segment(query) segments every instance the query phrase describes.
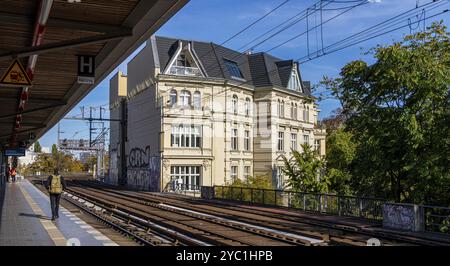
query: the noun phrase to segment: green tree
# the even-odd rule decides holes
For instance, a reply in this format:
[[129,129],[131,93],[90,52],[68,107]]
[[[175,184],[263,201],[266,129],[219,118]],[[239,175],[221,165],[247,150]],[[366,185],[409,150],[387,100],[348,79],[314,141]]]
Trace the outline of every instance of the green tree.
[[42,148],[39,142],[40,141],[36,141],[34,144],[34,152],[39,153],[43,152],[42,151]]
[[328,191],[328,182],[327,177],[323,174],[325,163],[324,159],[319,156],[308,144],[302,144],[303,153],[292,149],[292,158],[290,159],[284,156],[283,157],[284,164],[283,171],[287,178],[287,185],[294,191],[318,193],[323,193]]
[[327,78],[324,82],[341,102],[346,120],[346,130],[351,133],[358,144],[352,164],[352,186],[358,194],[362,195],[387,197],[398,202],[409,202],[448,205],[450,201],[450,172],[448,167],[450,155],[449,140],[450,113],[449,102],[450,72],[450,50],[449,33],[441,21],[433,24],[427,31],[407,36],[401,41],[388,46],[379,46],[372,50],[376,63],[369,65],[363,61],[354,61],[349,63],[341,70],[340,77],[333,80]]
[[354,194],[351,188],[352,173],[351,172],[352,165],[355,155],[357,144],[352,140],[353,134],[340,128],[334,131],[333,131],[327,135],[326,144],[326,174],[330,183],[329,190],[337,194],[344,195]]
[[58,154],[58,149],[56,144],[53,144],[52,147],[51,153],[54,155]]

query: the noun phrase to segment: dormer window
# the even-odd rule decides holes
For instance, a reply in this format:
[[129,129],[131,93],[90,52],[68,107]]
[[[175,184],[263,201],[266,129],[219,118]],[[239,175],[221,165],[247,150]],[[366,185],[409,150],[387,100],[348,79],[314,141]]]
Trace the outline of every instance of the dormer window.
[[224,59],[224,62],[227,69],[229,73],[232,78],[243,79],[243,78],[242,74],[239,68],[237,63],[236,62]]
[[300,83],[300,81],[295,65],[292,70],[288,85],[288,89],[301,92],[302,91]]
[[184,46],[183,47],[183,43],[180,42],[177,50],[173,57],[170,61],[168,67],[163,74],[167,74],[181,76],[190,76],[203,77],[206,75],[202,71],[198,62],[191,49],[190,43]]

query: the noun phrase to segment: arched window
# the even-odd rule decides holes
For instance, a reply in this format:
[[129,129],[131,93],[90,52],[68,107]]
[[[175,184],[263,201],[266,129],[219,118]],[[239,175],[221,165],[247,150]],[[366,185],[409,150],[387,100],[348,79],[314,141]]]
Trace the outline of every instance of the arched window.
[[246,98],[245,101],[245,114],[246,116],[250,116],[251,100],[248,98]]
[[238,99],[237,95],[233,95],[232,100],[232,109],[234,114],[237,114],[238,112]]
[[172,106],[176,105],[177,101],[177,91],[173,89],[170,92],[170,105]]
[[191,93],[189,91],[185,90],[183,90],[182,92],[181,90],[180,97],[180,104],[183,106],[189,106],[191,102]]
[[197,90],[194,94],[193,99],[193,103],[195,108],[200,108],[201,106],[201,93],[198,91]]

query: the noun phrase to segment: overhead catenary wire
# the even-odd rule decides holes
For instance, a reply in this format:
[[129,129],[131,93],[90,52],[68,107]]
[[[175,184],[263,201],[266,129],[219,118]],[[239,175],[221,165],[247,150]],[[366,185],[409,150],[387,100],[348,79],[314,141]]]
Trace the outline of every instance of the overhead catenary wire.
[[[381,36],[408,26],[407,23],[392,29],[386,30],[378,34],[370,36],[356,42],[350,43],[343,47],[329,51],[324,54],[309,59],[307,55],[294,60],[301,64],[305,63],[325,55],[327,55],[335,52],[355,45],[368,40]],[[386,20],[371,27],[335,43],[341,43],[345,40],[351,39],[349,37],[360,35],[370,29],[373,29],[379,26],[387,23],[396,22],[400,17],[405,21],[405,14],[411,16],[411,12],[416,9],[411,9],[398,15],[392,18]],[[422,8],[432,10],[436,9],[446,4],[445,2],[450,2],[449,0],[437,0],[425,4],[419,7]],[[248,80],[242,82],[237,84],[232,84],[235,86],[241,86],[251,82],[256,78],[259,78],[263,76],[257,76],[252,79]],[[424,17],[423,19],[432,18],[443,14],[449,11],[446,9],[442,11],[429,16],[426,18]],[[215,95],[210,95],[202,98],[202,100],[206,100],[212,97],[230,90],[230,88],[228,88],[220,92]],[[263,75],[269,75],[279,71],[275,69]],[[333,46],[334,44],[325,47],[327,49]]]
[[[351,6],[347,6],[344,8],[334,9],[337,10],[345,10],[334,16],[330,19],[325,22],[327,22],[332,21],[330,20],[335,19],[340,16],[346,13],[352,9],[361,5],[369,3],[370,2],[366,0],[346,1],[337,1],[333,0],[328,2],[345,3],[354,2],[359,4],[356,4]],[[244,52],[239,54],[232,58],[230,59],[233,60],[245,55],[247,54]],[[206,100],[214,96],[214,94],[207,96],[201,98],[202,101]],[[304,32],[303,31],[303,35],[306,33],[311,31],[315,29],[320,26],[316,26],[316,27],[311,28]],[[251,81],[253,81],[253,78],[242,83],[237,85],[238,86],[243,85]],[[219,93],[223,93],[230,89],[226,89],[226,90],[221,92]],[[304,12],[308,13],[308,15],[312,15],[305,10]],[[276,49],[277,47],[273,48],[269,49],[271,50]],[[264,39],[266,40],[266,41],[270,39],[270,35],[269,38]],[[243,63],[239,64],[238,65],[240,67]],[[257,45],[261,44],[261,42],[260,41]],[[303,19],[307,17],[305,16],[304,15]]]

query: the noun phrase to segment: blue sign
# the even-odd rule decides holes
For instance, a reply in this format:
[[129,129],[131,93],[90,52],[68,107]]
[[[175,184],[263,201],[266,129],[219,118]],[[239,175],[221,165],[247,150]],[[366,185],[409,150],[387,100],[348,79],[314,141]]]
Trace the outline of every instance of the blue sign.
[[4,154],[6,156],[14,156],[18,157],[25,156],[25,154],[26,148],[17,148],[15,149],[5,149]]

